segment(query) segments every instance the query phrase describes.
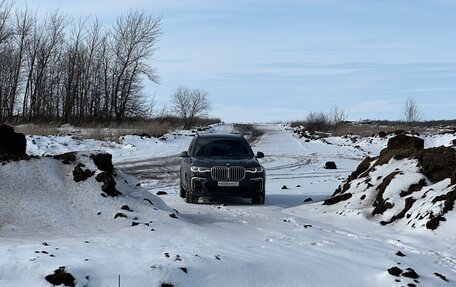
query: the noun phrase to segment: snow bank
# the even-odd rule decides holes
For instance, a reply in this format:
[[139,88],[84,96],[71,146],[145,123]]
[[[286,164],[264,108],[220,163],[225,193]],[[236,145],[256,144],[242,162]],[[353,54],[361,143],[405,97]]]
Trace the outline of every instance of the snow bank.
[[387,148],[381,151],[380,156],[373,158],[366,158],[341,186],[336,191],[331,198],[327,199],[319,209],[325,212],[331,211],[341,215],[363,215],[384,225],[394,224],[398,226],[405,226],[415,229],[428,229],[435,230],[440,226],[446,227],[447,230],[456,223],[454,208],[456,197],[456,150],[451,147],[442,147],[423,149],[425,143],[430,141],[403,135],[390,139]]
[[[64,236],[77,234],[107,232],[131,226],[133,221],[140,223],[146,223],[155,218],[160,210],[171,210],[156,196],[151,194],[138,185],[138,180],[119,172],[115,175],[116,187],[121,194],[117,197],[106,196],[101,189],[102,183],[97,182],[95,178],[100,172],[87,154],[78,154],[76,161],[70,164],[65,164],[61,161],[50,157],[36,158],[14,162],[5,162],[0,167],[0,196],[2,200],[0,204],[0,229],[2,236],[15,237],[38,237],[51,234],[58,236]],[[84,164],[84,168],[96,172],[93,176],[83,181],[77,182],[73,181],[73,170],[77,164]],[[118,217],[122,213],[127,217]],[[126,205],[130,211],[124,210]]]

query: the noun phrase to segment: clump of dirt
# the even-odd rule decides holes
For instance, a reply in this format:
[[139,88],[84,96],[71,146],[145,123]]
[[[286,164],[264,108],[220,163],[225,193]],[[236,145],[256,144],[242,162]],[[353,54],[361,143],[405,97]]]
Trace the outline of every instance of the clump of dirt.
[[92,154],[90,157],[99,170],[112,173],[114,169],[112,162],[112,155],[108,153],[101,153],[99,154]]
[[417,155],[417,157],[422,168],[422,173],[433,182],[438,182],[446,178],[452,178],[456,171],[456,156],[455,149],[451,147],[446,147],[442,146],[440,147],[432,148],[424,150]]
[[438,277],[444,281],[447,282],[448,282],[450,281],[446,278],[447,277],[439,273],[435,272],[434,275]]
[[97,175],[95,179],[99,182],[103,183],[102,187],[102,191],[107,195],[112,197],[120,195],[120,192],[115,188],[116,184],[112,173],[108,172],[102,172]]
[[0,161],[4,162],[24,160],[28,160],[32,157],[27,156],[26,151],[26,139],[24,134],[15,132],[13,127],[3,124],[0,127]]
[[334,197],[332,197],[324,201],[323,205],[333,205],[342,201],[344,201],[349,199],[353,196],[352,195],[351,193],[345,193]]
[[421,150],[424,148],[424,140],[420,138],[408,136],[402,133],[390,139],[387,144],[387,150],[399,149],[402,150],[410,149]]
[[73,287],[75,286],[75,279],[72,274],[66,272],[64,266],[60,266],[56,271],[55,269],[54,274],[48,275],[45,278],[48,282],[55,286],[59,286],[63,284],[64,286]]
[[75,182],[78,182],[83,181],[93,176],[95,172],[88,169],[84,169],[82,168],[86,166],[80,162],[74,169],[73,172],[73,178]]
[[402,274],[403,270],[400,268],[396,266],[395,266],[393,267],[392,267],[387,270],[390,275],[398,277]]
[[76,153],[74,152],[69,152],[67,153],[61,154],[53,156],[53,158],[58,160],[62,160],[64,164],[70,164],[76,161]]
[[13,127],[3,124],[0,127],[0,154],[9,154],[13,155],[22,156],[26,155],[26,139],[24,134],[15,132]]
[[325,169],[337,169],[337,167],[336,163],[332,161],[329,161],[325,163]]

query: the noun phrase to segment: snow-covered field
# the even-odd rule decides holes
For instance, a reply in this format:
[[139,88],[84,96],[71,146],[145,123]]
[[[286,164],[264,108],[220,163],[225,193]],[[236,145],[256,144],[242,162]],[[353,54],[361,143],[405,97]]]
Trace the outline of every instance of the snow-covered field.
[[[191,133],[168,134],[164,139],[125,136],[119,144],[88,140],[81,141],[68,137],[48,137],[28,136],[27,154],[50,155],[79,150],[78,160],[92,170],[97,170],[88,156],[95,150],[112,153],[114,165],[118,168],[116,179],[121,196],[114,198],[101,196],[100,184],[92,177],[85,181],[76,183],[72,179],[73,165],[66,165],[50,158],[34,159],[27,162],[11,162],[0,167],[0,286],[53,286],[44,279],[61,266],[75,277],[77,286],[342,286],[456,286],[456,227],[445,223],[437,230],[412,229],[402,224],[381,225],[360,213],[337,214],[332,207],[322,208],[322,200],[327,199],[366,156],[375,156],[387,145],[387,139],[375,137],[331,137],[307,142],[280,125],[257,125],[265,134],[252,144],[254,151],[263,151],[267,156],[261,160],[267,171],[266,202],[265,206],[251,205],[247,199],[232,199],[216,202],[206,199],[198,204],[187,204],[178,195],[177,177],[174,172],[178,153],[186,149],[191,139]],[[450,145],[455,134],[423,136],[426,147]],[[139,180],[121,171],[139,170],[144,175],[152,166],[164,175]],[[387,270],[393,267],[413,269],[419,277],[391,276]],[[211,132],[230,132],[233,128],[230,124],[212,127]],[[338,168],[334,170],[324,169],[326,161],[334,161]],[[127,216],[114,218],[119,212]]]

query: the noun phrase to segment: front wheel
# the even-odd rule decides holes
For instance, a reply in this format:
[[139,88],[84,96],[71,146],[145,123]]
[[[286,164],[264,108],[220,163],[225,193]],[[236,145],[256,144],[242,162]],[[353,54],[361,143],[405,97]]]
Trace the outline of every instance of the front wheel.
[[186,198],[186,192],[181,182],[180,185],[180,197],[182,198]]
[[187,190],[186,192],[185,201],[188,203],[198,203],[199,196],[198,198],[198,196],[194,196],[191,191]]

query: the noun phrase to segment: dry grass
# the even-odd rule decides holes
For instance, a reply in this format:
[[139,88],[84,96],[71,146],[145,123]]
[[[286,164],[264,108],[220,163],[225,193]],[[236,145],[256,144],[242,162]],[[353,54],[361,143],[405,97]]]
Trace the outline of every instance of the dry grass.
[[[336,136],[341,136],[350,134],[364,136],[371,136],[376,135],[381,132],[389,133],[401,130],[410,132],[419,133],[431,132],[432,133],[448,130],[456,129],[454,122],[445,122],[449,125],[445,125],[439,122],[421,122],[410,124],[402,122],[384,121],[373,122],[359,123],[343,122],[333,125],[327,125],[324,130],[319,130],[317,131],[330,133]],[[289,124],[293,127],[298,127],[302,126],[305,127],[309,124],[304,121],[296,121]]]
[[43,124],[28,124],[15,126],[15,131],[28,135],[52,136],[50,135],[59,136],[69,135],[79,139],[91,139],[107,141],[119,142],[119,138],[124,135],[145,135],[158,137],[168,132],[172,128],[169,123],[150,120],[140,122],[118,125],[113,125],[109,127],[105,127],[97,124],[90,125],[86,125],[83,127],[76,127],[71,125]]
[[335,136],[340,136],[350,134],[365,136],[372,136],[377,134],[381,132],[389,133],[397,131],[405,131],[415,133],[424,133],[428,132],[433,133],[448,130],[454,129],[454,127],[448,126],[445,127],[431,123],[426,124],[422,123],[416,124],[409,124],[398,122],[390,122],[388,123],[376,123],[362,124],[344,123],[334,126],[331,131]]
[[[113,124],[108,127],[99,123],[88,123],[81,126],[75,126],[67,124],[63,125],[49,123],[47,124],[31,124],[13,125],[16,131],[28,135],[52,136],[50,135],[60,136],[69,135],[78,139],[91,139],[115,142],[119,142],[121,137],[125,135],[135,135],[159,137],[172,130],[182,128],[181,121],[179,118],[171,117],[160,118],[147,120],[138,120],[122,124]],[[201,127],[220,122],[220,119],[214,118],[197,118],[194,126]]]
[[65,134],[58,130],[58,126],[49,124],[43,125],[45,124],[23,124],[25,125],[20,125],[14,126],[15,131],[27,135],[38,135],[42,136],[55,135],[63,135]]

